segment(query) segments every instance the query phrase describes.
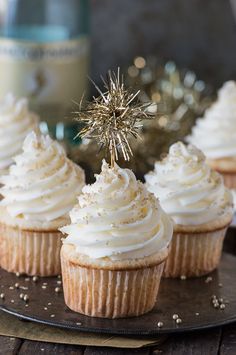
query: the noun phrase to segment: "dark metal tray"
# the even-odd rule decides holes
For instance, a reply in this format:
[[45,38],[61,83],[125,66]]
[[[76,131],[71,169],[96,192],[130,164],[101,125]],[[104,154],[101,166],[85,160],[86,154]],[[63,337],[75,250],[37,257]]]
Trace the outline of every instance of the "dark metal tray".
[[[63,297],[62,286],[60,285],[61,279],[56,277],[50,278],[42,278],[35,282],[30,278],[22,276],[18,277],[14,274],[6,272],[0,268],[0,292],[4,293],[5,298],[0,300],[0,309],[17,316],[22,319],[33,321],[59,327],[75,329],[82,331],[105,333],[135,335],[153,335],[159,333],[171,333],[210,328],[230,323],[236,321],[236,257],[229,254],[224,253],[219,269],[206,277],[184,280],[179,280],[163,279],[161,285],[157,303],[154,309],[146,315],[138,317],[112,320],[88,317],[74,312],[68,309],[65,304]],[[214,308],[212,302],[212,295],[222,298],[225,305],[225,309]],[[19,297],[21,293],[27,294],[29,298],[28,304]],[[173,318],[173,314],[178,314],[183,323],[177,324]],[[54,291],[58,286],[62,290],[58,293]],[[159,327],[157,322],[163,322],[163,327]],[[19,283],[19,288],[16,288],[15,283]]]

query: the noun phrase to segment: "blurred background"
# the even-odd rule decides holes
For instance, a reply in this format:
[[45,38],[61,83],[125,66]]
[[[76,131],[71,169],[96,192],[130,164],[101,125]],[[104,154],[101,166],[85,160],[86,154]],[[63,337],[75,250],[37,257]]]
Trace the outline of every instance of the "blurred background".
[[157,118],[151,122],[144,122],[139,134],[143,137],[141,142],[131,142],[134,150],[134,158],[129,164],[140,178],[153,167],[154,161],[167,151],[170,144],[178,140],[183,140],[190,132],[197,118],[203,116],[205,109],[215,100],[217,89],[226,81],[236,79],[236,20],[236,0],[145,0],[10,0],[0,0],[0,98],[10,92],[17,97],[27,97],[31,109],[39,114],[41,119],[40,129],[44,133],[49,132],[64,144],[70,156],[89,171],[88,177],[99,170],[103,154],[98,155],[98,145],[74,138],[81,128],[75,120],[79,102],[82,98],[89,99],[98,93],[87,77],[91,78],[102,88],[101,76],[105,77],[109,69],[116,71],[120,66],[126,84],[134,90],[140,90],[139,100],[153,103],[152,112]]
[[92,0],[91,5],[92,61],[92,77],[98,80],[100,74],[104,74],[110,68],[114,68],[118,66],[128,66],[134,57],[140,55],[144,56],[155,55],[166,60],[174,60],[179,66],[190,68],[196,72],[199,77],[218,87],[225,81],[236,77],[236,24],[231,5],[236,5],[236,0],[209,0],[205,1],[199,0],[123,0]]

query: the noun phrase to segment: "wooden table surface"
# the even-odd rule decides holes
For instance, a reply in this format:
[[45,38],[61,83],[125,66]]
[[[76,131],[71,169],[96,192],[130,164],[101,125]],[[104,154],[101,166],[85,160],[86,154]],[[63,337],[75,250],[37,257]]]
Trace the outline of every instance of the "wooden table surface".
[[45,354],[49,355],[53,354],[78,355],[146,355],[226,355],[236,355],[236,324],[226,326],[206,331],[196,332],[170,336],[162,344],[155,347],[136,349],[125,349],[93,347],[88,347],[38,342],[0,336],[0,355],[12,355],[18,354],[22,355],[41,354]]
[[[53,354],[74,355],[76,354],[81,355],[236,355],[236,323],[233,324],[209,330],[173,335],[169,336],[163,343],[155,347],[150,347],[134,350],[136,349],[123,349],[103,347],[89,347],[69,345],[57,344],[41,342],[27,340],[0,336],[0,355],[14,355],[18,354],[23,355],[30,355],[45,354],[49,355]],[[225,244],[225,251],[230,252],[236,255],[236,238],[235,229],[228,232]],[[236,288],[236,276],[235,279],[235,284],[231,286]]]

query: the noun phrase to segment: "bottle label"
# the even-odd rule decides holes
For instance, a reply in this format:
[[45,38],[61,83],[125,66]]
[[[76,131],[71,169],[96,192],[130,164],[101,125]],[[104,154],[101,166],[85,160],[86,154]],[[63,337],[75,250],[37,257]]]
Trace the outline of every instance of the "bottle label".
[[86,92],[88,79],[89,45],[88,37],[84,36],[77,39],[44,44],[40,43],[34,43],[18,40],[0,39],[0,97],[3,97],[6,93],[11,92],[17,96],[21,96],[28,97],[31,105],[32,109],[39,113],[42,119],[47,120],[49,124],[54,124],[59,121],[69,122],[73,104],[73,102],[80,102],[82,95]]

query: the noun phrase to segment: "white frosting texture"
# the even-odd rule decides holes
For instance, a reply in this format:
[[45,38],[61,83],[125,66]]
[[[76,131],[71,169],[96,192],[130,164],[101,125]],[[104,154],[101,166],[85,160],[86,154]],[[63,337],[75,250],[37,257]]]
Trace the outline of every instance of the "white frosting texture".
[[229,190],[225,188],[221,175],[211,169],[205,162],[205,157],[202,152],[192,145],[186,146],[183,143],[179,142],[170,147],[168,156],[160,162],[156,162],[154,171],[149,173],[145,177],[147,189],[152,192],[159,198],[161,205],[165,212],[171,216],[176,224],[185,225],[198,225],[213,221],[227,213],[232,212],[232,196]]
[[204,117],[197,120],[196,124],[192,131],[191,135],[186,138],[188,142],[195,145],[202,150],[208,159],[216,159],[221,158],[236,157],[236,82],[232,81],[227,81],[219,91],[217,100],[205,113]]
[[116,163],[114,168],[110,168],[107,163],[103,161],[101,174],[96,175],[96,183],[83,187],[83,192],[78,198],[78,204],[70,211],[71,224],[60,229],[64,233],[68,235],[64,242],[75,246],[78,253],[86,255],[92,258],[99,258],[108,257],[113,260],[133,259],[140,258],[154,254],[166,247],[170,242],[173,230],[172,222],[168,216],[164,213],[154,195],[148,192],[144,185],[136,179],[131,170],[127,169],[121,169]]
[[21,152],[23,142],[28,133],[33,130],[37,130],[38,126],[38,116],[34,113],[29,111],[27,99],[23,98],[19,99],[15,98],[12,94],[8,94],[0,103],[0,170],[3,174],[13,162],[13,157]]
[[5,206],[10,216],[27,220],[38,221],[50,221],[66,216],[76,202],[76,197],[81,191],[84,184],[84,173],[82,169],[67,158],[64,150],[58,142],[54,141],[48,136],[38,135],[34,132],[30,132],[26,138],[23,145],[23,153],[14,158],[15,164],[11,165],[9,170],[9,174],[1,177],[0,182],[4,184],[0,191],[4,198],[0,203],[0,205]]

